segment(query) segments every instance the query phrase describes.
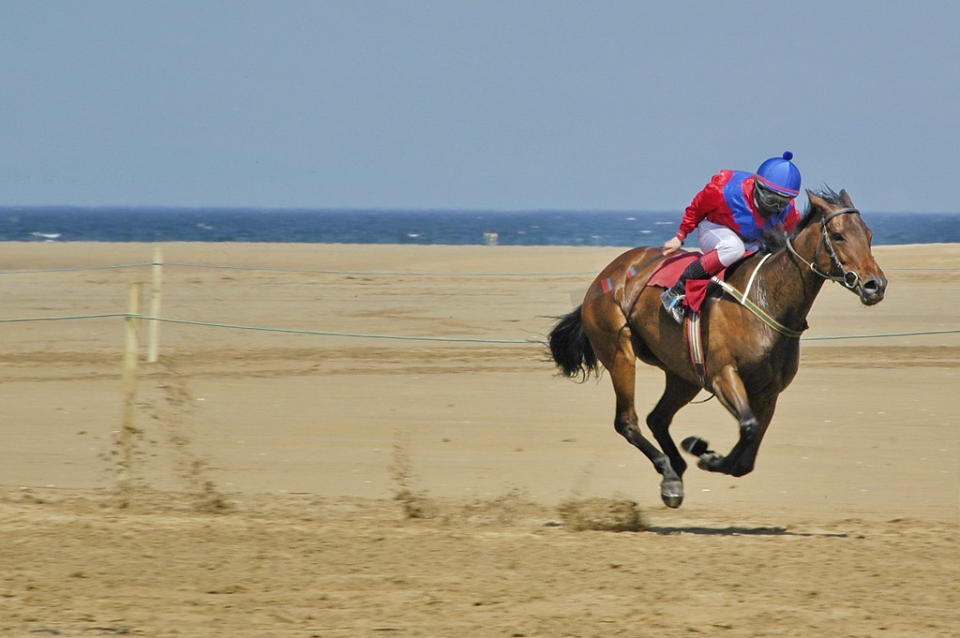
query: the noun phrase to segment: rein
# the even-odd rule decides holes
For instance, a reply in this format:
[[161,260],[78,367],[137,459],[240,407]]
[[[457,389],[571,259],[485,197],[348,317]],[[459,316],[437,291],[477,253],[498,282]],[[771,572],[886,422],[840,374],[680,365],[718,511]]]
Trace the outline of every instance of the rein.
[[[789,237],[786,238],[786,245],[792,255],[806,265],[816,274],[824,279],[839,283],[851,290],[856,290],[860,285],[859,273],[847,269],[837,254],[829,235],[827,223],[839,215],[848,214],[860,214],[859,209],[847,207],[836,210],[821,219],[821,238],[812,261],[808,262],[795,250]],[[769,254],[762,259],[752,273],[745,291],[741,292],[729,284],[715,277],[711,280],[717,284],[728,294],[753,313],[765,324],[774,330],[788,337],[799,338],[803,332],[794,330],[780,323],[747,297],[760,268],[771,255]],[[824,245],[830,256],[832,266],[843,274],[836,275],[822,272],[815,264],[819,260],[820,250]]]
[[[802,331],[794,330],[780,323],[759,306],[747,298],[746,293],[742,293],[734,287],[726,282],[715,277],[711,280],[717,284],[728,294],[753,313],[765,324],[776,331],[788,337],[798,338],[802,335]],[[763,264],[762,260],[753,274],[755,274]]]

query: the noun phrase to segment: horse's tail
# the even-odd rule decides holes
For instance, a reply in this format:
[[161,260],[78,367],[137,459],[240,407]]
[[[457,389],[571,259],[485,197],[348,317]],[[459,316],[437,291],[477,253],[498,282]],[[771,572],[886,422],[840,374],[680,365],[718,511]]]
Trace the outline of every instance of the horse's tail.
[[561,318],[550,332],[548,338],[552,357],[564,376],[573,378],[582,374],[584,381],[591,373],[599,374],[598,364],[596,355],[583,329],[583,323],[581,313],[582,305]]

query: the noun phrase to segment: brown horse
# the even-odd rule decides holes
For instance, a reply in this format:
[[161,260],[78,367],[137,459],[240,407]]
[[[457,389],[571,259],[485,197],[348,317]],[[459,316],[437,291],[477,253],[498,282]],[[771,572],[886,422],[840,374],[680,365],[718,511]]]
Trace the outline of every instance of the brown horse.
[[[602,270],[592,284],[581,306],[560,319],[549,335],[550,354],[564,375],[572,378],[600,372],[598,362],[609,371],[616,396],[615,430],[648,457],[662,477],[661,498],[668,507],[679,507],[683,499],[682,475],[687,467],[668,431],[674,415],[702,390],[700,378],[739,423],[739,439],[727,456],[711,451],[704,440],[688,436],[681,447],[699,458],[698,467],[739,477],[752,471],[762,438],[771,421],[779,394],[791,383],[799,364],[799,334],[806,326],[805,319],[825,280],[836,281],[857,295],[865,306],[882,301],[887,281],[871,252],[872,235],[848,194],[827,189],[816,193],[808,191],[809,207],[789,238],[781,232],[779,243],[763,264],[761,252],[748,257],[729,269],[725,281],[741,292],[753,278],[748,296],[760,313],[754,313],[727,293],[710,296],[700,309],[706,372],[701,378],[690,359],[685,331],[662,309],[659,290],[645,284],[662,259],[659,248],[641,247],[627,251]],[[664,394],[645,420],[660,449],[642,434],[634,404],[635,359],[663,369],[666,379]],[[759,318],[765,312],[770,322]]]

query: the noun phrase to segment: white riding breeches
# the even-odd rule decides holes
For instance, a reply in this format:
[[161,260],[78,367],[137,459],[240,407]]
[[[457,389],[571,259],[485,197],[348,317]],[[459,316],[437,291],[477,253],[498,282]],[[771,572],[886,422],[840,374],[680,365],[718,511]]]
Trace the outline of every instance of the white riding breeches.
[[726,267],[738,260],[748,251],[757,249],[760,241],[745,242],[736,232],[729,228],[703,219],[698,226],[699,248],[704,254],[716,249],[718,258],[721,264]]

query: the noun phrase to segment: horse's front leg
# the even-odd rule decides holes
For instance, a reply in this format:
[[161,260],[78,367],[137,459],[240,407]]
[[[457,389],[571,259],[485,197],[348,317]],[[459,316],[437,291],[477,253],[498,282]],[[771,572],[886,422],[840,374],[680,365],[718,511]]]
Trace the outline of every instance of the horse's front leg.
[[746,388],[735,366],[729,365],[724,367],[713,380],[713,387],[719,400],[738,420],[739,428],[739,439],[726,457],[708,449],[708,445],[704,440],[697,437],[689,437],[682,442],[682,447],[699,458],[698,467],[710,471],[719,472],[739,477],[753,471],[760,443],[773,414],[776,398],[759,401],[752,407]]
[[614,425],[617,432],[633,445],[643,452],[662,476],[661,487],[661,497],[666,506],[674,508],[679,507],[683,499],[683,489],[681,477],[674,469],[669,458],[652,443],[642,435],[634,403],[636,364],[636,359],[631,348],[624,348],[614,353],[609,366],[604,363],[610,372],[616,396],[616,411]]

